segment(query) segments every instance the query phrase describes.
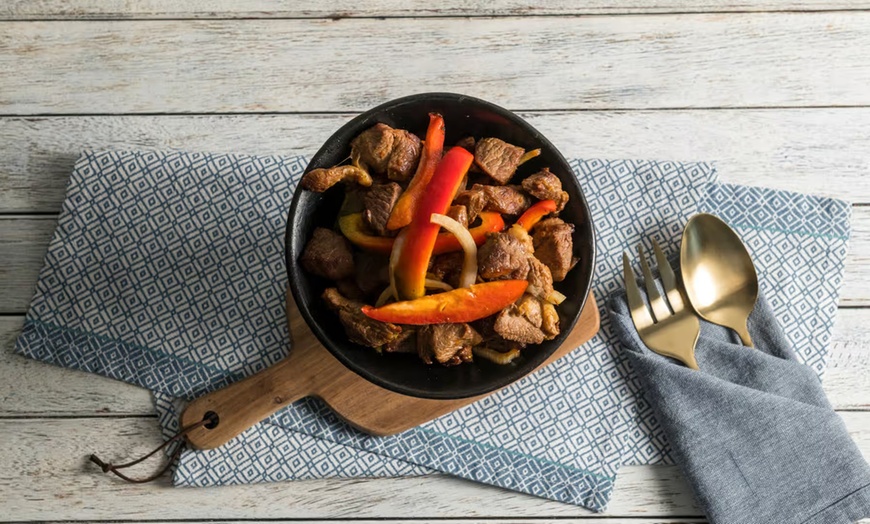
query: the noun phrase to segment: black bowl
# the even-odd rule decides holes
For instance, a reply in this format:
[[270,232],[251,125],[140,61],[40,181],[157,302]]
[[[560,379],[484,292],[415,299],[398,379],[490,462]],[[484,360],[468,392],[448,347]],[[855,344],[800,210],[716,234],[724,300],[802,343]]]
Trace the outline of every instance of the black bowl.
[[312,158],[307,170],[336,165],[349,157],[351,139],[378,122],[408,130],[424,138],[431,111],[443,115],[446,127],[445,148],[468,135],[476,137],[496,137],[527,149],[542,148],[541,155],[521,167],[520,172],[527,175],[547,166],[559,177],[571,200],[560,216],[575,225],[574,250],[581,261],[556,288],[569,298],[559,307],[561,335],[538,346],[525,349],[522,357],[507,365],[499,365],[480,359],[472,363],[447,368],[437,365],[427,366],[414,355],[384,354],[349,342],[336,316],[325,308],[320,296],[329,282],[304,272],[298,260],[315,227],[333,227],[342,199],[343,189],[338,187],[321,194],[297,189],[290,209],[286,234],[286,260],[291,289],[300,311],[310,328],[324,346],[347,367],[371,382],[395,392],[421,398],[452,399],[481,395],[510,384],[532,371],[554,352],[574,326],[590,291],[594,262],[594,234],[590,212],[581,189],[565,159],[553,145],[534,128],[512,112],[485,101],[466,96],[447,93],[425,93],[393,100],[357,116],[338,130]]

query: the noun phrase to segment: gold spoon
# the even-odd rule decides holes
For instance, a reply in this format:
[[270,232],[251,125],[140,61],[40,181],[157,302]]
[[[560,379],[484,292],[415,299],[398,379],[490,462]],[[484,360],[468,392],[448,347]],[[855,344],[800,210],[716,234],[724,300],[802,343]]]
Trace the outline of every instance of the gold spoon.
[[690,219],[683,232],[680,259],[685,290],[691,305],[702,319],[735,330],[745,346],[754,347],[747,329],[747,318],[754,308],[758,294],[758,280],[756,271],[748,252],[738,236],[724,221],[711,214],[698,214]]

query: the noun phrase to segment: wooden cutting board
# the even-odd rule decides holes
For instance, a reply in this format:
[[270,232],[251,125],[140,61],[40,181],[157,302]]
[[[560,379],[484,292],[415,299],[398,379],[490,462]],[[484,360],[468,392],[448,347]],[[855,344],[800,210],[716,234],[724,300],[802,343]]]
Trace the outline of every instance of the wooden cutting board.
[[[210,412],[217,414],[220,422],[211,429],[202,426],[189,432],[186,437],[192,446],[199,449],[211,449],[222,445],[278,410],[303,397],[312,396],[321,398],[343,419],[355,428],[370,434],[382,436],[401,432],[453,411],[494,393],[467,398],[450,400],[423,399],[404,395],[382,388],[356,374],[341,363],[324,347],[310,330],[296,307],[292,294],[287,292],[287,316],[293,343],[289,356],[265,370],[217,391],[196,399],[186,408],[181,418],[182,428],[200,421]],[[599,331],[600,317],[594,297],[591,293],[573,330],[559,349],[537,369],[550,364],[591,339]]]

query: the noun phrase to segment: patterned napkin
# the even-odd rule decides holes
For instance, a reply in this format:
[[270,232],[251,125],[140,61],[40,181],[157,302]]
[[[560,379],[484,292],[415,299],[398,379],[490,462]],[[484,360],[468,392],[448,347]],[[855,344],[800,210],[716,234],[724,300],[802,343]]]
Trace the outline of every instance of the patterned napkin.
[[[189,399],[272,364],[290,350],[284,314],[283,234],[286,209],[306,158],[147,152],[102,152],[82,155],[71,177],[67,198],[16,350],[27,356],[128,381],[152,389],[165,432],[177,431],[178,399]],[[667,449],[651,410],[636,393],[639,389],[603,315],[602,333],[571,355],[478,403],[394,437],[369,437],[347,427],[319,402],[308,398],[288,407],[219,450],[184,452],[174,476],[176,484],[197,486],[333,476],[396,476],[437,471],[599,510],[607,504],[619,465],[667,460]],[[595,291],[602,298],[618,287],[618,255],[623,249],[653,236],[672,251],[685,220],[700,209],[734,214],[758,239],[755,245],[775,248],[776,257],[757,250],[756,259],[768,297],[782,293],[776,314],[806,361],[821,373],[834,312],[848,233],[848,204],[836,201],[714,184],[715,171],[709,164],[637,161],[574,160],[571,164],[589,199],[598,233]],[[789,227],[776,229],[776,214],[787,211],[814,221],[785,221]],[[799,262],[815,259],[814,272]]]

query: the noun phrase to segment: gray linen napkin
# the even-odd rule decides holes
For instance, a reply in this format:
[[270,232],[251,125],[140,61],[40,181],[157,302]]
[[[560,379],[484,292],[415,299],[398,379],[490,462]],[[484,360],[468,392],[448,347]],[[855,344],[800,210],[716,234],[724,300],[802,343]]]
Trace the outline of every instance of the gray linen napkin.
[[703,321],[695,355],[701,371],[694,371],[649,350],[642,342],[632,323],[624,292],[611,294],[607,303],[614,329],[642,382],[646,399],[651,403],[673,449],[674,456],[710,521],[715,524],[794,523],[831,524],[850,523],[870,515],[870,468],[848,433],[842,421],[827,401],[817,376],[797,359],[781,331],[768,302],[761,296],[749,320],[749,330],[758,350],[743,347],[732,331]]

